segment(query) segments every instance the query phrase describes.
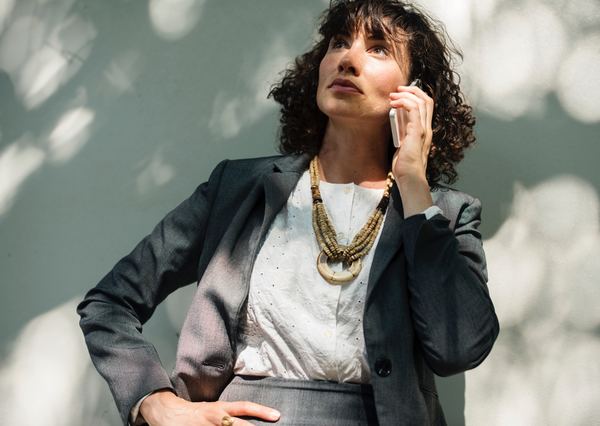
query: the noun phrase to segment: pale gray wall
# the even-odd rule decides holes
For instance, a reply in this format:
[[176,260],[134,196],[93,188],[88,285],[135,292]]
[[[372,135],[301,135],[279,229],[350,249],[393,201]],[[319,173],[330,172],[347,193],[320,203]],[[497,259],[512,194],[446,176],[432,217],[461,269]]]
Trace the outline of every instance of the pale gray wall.
[[[9,396],[0,406],[2,424],[48,424],[119,424],[111,399],[85,355],[74,309],[77,302],[168,211],[188,195],[221,159],[257,156],[274,153],[278,117],[274,103],[264,100],[269,86],[286,63],[310,45],[316,16],[328,2],[279,0],[228,1],[204,0],[99,1],[79,0],[0,0],[0,325],[0,391]],[[440,395],[450,424],[478,424],[493,412],[498,424],[518,424],[501,407],[513,394],[524,407],[515,414],[522,424],[548,424],[551,401],[565,402],[569,397],[555,390],[555,368],[567,370],[562,388],[585,389],[593,398],[600,396],[598,366],[566,368],[562,360],[573,344],[598,358],[600,317],[579,313],[597,310],[599,269],[593,261],[600,252],[597,193],[600,183],[597,161],[600,157],[600,50],[600,18],[596,1],[530,2],[525,6],[505,0],[474,3],[466,0],[445,5],[441,0],[424,2],[444,21],[465,52],[464,83],[477,111],[479,145],[467,154],[458,187],[481,198],[484,205],[483,231],[490,264],[490,287],[504,327],[496,351],[473,375],[440,380]],[[172,367],[183,296],[175,295],[168,308],[161,306],[145,330],[157,346],[167,369]],[[577,405],[578,423],[558,422],[553,424],[585,424],[598,409],[585,399]],[[543,346],[558,335],[565,336],[564,350]],[[519,395],[521,382],[528,382],[527,394]],[[531,330],[544,330],[529,339],[522,338]],[[581,298],[569,299],[571,285]],[[548,362],[538,372],[539,358]],[[509,382],[509,373],[522,379]],[[573,270],[585,272],[573,279]],[[566,301],[544,310],[557,300]]]

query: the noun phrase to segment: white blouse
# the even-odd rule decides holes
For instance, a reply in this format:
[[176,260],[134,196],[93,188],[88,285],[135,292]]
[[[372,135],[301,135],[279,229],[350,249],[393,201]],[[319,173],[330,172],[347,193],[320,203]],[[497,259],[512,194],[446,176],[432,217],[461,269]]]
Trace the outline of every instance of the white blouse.
[[[366,357],[362,323],[369,271],[381,229],[371,250],[363,259],[363,267],[357,278],[343,285],[331,285],[317,272],[316,261],[320,249],[312,227],[312,203],[309,172],[305,171],[289,198],[286,205],[277,215],[257,256],[251,276],[247,308],[243,314],[238,335],[237,356],[234,368],[235,374],[274,376],[293,379],[316,379],[340,382],[369,383],[370,373]],[[336,184],[321,182],[320,189],[327,212],[338,234],[340,244],[348,244],[372,214],[383,194],[383,189],[369,189],[352,184]],[[338,269],[342,266],[333,264],[332,269]]]

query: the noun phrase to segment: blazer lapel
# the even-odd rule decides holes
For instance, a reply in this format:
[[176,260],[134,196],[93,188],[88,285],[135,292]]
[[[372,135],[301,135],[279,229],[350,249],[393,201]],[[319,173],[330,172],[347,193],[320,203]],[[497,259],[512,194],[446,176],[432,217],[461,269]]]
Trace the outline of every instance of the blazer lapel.
[[269,173],[265,174],[263,181],[265,196],[265,207],[264,216],[261,228],[260,239],[263,240],[277,213],[281,210],[288,199],[291,192],[296,185],[301,175],[308,167],[310,156],[305,154],[297,157],[284,156],[277,159],[273,164],[273,170]]
[[403,209],[400,194],[395,184],[392,188],[391,197],[380,238],[376,247],[370,271],[367,292],[367,299],[368,301],[372,292],[380,280],[381,276],[388,264],[399,249],[401,245],[401,226],[404,219]]

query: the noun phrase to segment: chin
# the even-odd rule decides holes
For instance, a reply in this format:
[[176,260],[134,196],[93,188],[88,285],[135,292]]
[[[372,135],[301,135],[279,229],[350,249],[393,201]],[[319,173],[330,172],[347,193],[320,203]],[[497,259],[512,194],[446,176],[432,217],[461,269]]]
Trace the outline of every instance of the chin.
[[389,111],[378,111],[368,110],[364,108],[339,107],[320,110],[330,119],[338,119],[343,120],[347,119],[351,120],[364,122],[365,124],[370,123],[380,125],[388,121],[388,115]]
[[389,107],[387,103],[373,103],[365,102],[364,98],[340,96],[333,96],[328,93],[321,95],[317,93],[317,105],[321,112],[326,115],[329,119],[351,119],[381,124],[388,121]]
[[358,118],[363,115],[362,106],[354,102],[348,102],[344,100],[331,100],[329,99],[321,102],[317,102],[319,108],[324,114],[330,118]]

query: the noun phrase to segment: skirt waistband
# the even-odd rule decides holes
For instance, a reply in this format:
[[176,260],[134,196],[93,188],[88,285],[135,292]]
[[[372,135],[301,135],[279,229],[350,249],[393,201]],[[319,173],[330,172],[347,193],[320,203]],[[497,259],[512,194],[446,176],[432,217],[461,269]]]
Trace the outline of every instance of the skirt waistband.
[[[236,375],[223,391],[219,400],[234,401],[251,401],[279,410],[282,418],[275,424],[279,426],[304,425],[328,425],[332,426],[367,425],[378,425],[377,421],[372,386],[367,384],[341,383],[313,380],[301,380],[270,377],[240,376]],[[263,425],[274,424],[269,422],[263,422],[254,418],[248,418],[254,425]]]
[[336,382],[321,380],[311,380],[289,379],[278,377],[271,377],[240,375],[235,375],[231,382],[240,385],[254,386],[255,385],[267,385],[271,387],[287,389],[303,389],[308,390],[338,392],[362,394],[373,394],[373,387],[369,384],[362,384],[342,382]]

